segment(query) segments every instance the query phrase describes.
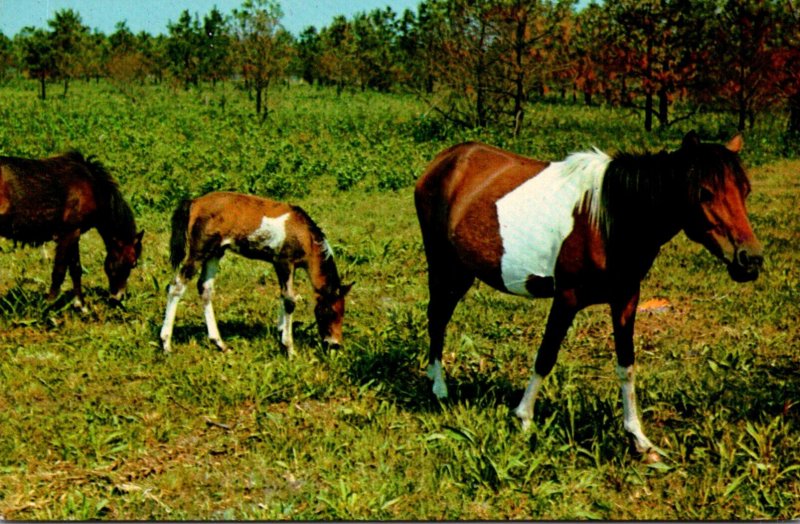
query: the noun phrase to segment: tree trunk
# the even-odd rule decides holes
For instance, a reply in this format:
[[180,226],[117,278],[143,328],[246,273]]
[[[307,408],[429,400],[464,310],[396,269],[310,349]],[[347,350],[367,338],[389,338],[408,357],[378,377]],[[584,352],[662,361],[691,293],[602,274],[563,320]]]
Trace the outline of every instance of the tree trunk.
[[800,136],[800,91],[797,92],[789,98],[789,105],[790,111],[787,131],[793,135]]
[[652,131],[653,109],[653,97],[652,93],[647,92],[645,100],[645,124],[644,122],[645,130],[648,132]]
[[665,127],[669,124],[668,113],[668,98],[666,88],[661,87],[658,92],[658,118],[660,127]]
[[46,79],[44,74],[41,74],[39,78],[40,78],[40,99],[45,101],[46,97]]
[[260,115],[262,110],[262,87],[259,82],[256,82],[255,89],[256,113],[256,115]]
[[66,97],[67,95],[69,84],[69,80],[66,76],[64,79],[64,87],[63,96]]
[[744,131],[746,124],[747,112],[746,103],[743,97],[740,96],[738,102],[738,118],[737,131]]

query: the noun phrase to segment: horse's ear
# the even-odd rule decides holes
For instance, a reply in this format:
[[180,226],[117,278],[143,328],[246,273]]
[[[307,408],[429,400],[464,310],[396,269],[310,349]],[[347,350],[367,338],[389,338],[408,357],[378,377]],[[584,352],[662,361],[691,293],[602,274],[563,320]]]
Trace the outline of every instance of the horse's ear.
[[339,289],[340,296],[344,297],[345,296],[347,295],[353,286],[355,282],[352,282],[348,284],[342,284]]
[[728,150],[734,153],[738,153],[742,150],[744,143],[743,138],[741,134],[736,134],[725,146]]
[[684,137],[682,143],[683,148],[696,146],[700,144],[700,138],[696,131],[690,130]]

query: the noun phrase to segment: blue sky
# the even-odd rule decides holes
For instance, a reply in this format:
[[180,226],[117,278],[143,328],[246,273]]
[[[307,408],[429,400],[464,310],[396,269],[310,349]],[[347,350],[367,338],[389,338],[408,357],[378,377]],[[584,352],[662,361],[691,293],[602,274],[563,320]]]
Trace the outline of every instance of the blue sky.
[[[166,33],[168,21],[176,21],[183,10],[188,9],[192,14],[198,13],[201,18],[215,6],[226,16],[242,4],[242,0],[0,0],[0,32],[11,38],[26,26],[45,28],[55,12],[62,9],[73,9],[81,15],[83,23],[93,29],[98,29],[108,34],[112,33],[117,22],[126,21],[129,28],[135,33],[143,30],[153,34]],[[343,14],[349,17],[358,12],[391,6],[395,12],[401,13],[407,8],[415,10],[420,0],[278,0],[284,12],[282,22],[285,28],[295,34],[311,24],[319,28],[327,25],[336,14]]]

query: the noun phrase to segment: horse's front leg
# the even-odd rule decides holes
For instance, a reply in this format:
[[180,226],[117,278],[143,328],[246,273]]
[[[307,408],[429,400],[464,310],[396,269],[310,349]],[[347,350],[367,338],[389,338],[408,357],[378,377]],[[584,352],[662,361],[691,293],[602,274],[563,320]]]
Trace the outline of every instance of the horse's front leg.
[[202,297],[204,308],[204,314],[207,326],[208,336],[211,342],[219,349],[224,352],[228,349],[221,337],[216,320],[212,304],[214,280],[219,268],[219,258],[210,258],[204,262],[201,275],[198,281],[198,290]]
[[295,356],[293,343],[292,320],[292,316],[296,306],[296,296],[293,287],[294,267],[287,263],[277,262],[274,265],[279,282],[281,294],[279,305],[278,320],[277,327],[280,334],[280,340],[282,345],[286,348],[288,356],[291,358]]
[[544,379],[552,370],[556,362],[560,346],[578,310],[571,296],[563,295],[557,295],[554,299],[550,310],[543,338],[535,358],[534,371],[523,395],[521,402],[515,410],[515,415],[521,419],[523,431],[527,431],[530,427],[533,416],[534,403]]
[[616,370],[620,381],[623,407],[623,424],[625,429],[631,436],[636,449],[647,462],[658,462],[660,457],[655,447],[643,432],[637,410],[635,387],[635,363],[633,337],[636,311],[639,299],[639,292],[638,288],[629,293],[623,294],[611,303],[611,307],[617,362]]
[[77,229],[64,235],[57,237],[54,261],[54,265],[52,273],[51,286],[46,300],[53,301],[57,298],[66,275],[67,269],[69,269],[71,277],[73,283],[74,293],[73,305],[77,308],[85,311],[82,292],[81,281],[81,270],[79,254],[79,246],[80,230]]

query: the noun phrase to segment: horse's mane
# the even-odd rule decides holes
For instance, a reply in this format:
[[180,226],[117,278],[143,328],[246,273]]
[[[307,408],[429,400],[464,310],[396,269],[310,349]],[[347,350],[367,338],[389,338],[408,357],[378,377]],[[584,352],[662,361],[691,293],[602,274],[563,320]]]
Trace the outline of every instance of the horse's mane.
[[293,212],[305,222],[312,236],[312,240],[321,247],[322,255],[322,267],[327,276],[331,277],[331,280],[326,283],[326,287],[331,291],[337,288],[340,284],[340,278],[334,260],[333,254],[324,232],[313,220],[304,209],[295,205],[291,205]]
[[647,234],[647,229],[667,214],[676,215],[686,212],[685,205],[697,202],[702,184],[706,183],[714,187],[722,186],[727,172],[733,174],[736,184],[745,190],[749,188],[749,182],[737,156],[718,144],[697,144],[671,152],[641,153],[622,152],[614,154],[603,177],[601,192],[600,225],[607,243],[613,244],[621,236]]
[[323,231],[313,220],[304,209],[296,205],[292,205],[292,210],[305,221],[313,237],[315,242],[322,242],[326,240],[326,237]]
[[[81,164],[86,168],[85,172],[88,173],[91,184],[96,193],[98,204],[105,207],[108,214],[107,221],[99,228],[111,228],[126,240],[132,239],[135,234],[135,219],[131,209],[121,193],[117,182],[102,163],[93,155],[86,157],[78,151],[70,150],[57,157],[74,163]],[[107,197],[107,201],[103,200],[103,196]]]

